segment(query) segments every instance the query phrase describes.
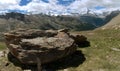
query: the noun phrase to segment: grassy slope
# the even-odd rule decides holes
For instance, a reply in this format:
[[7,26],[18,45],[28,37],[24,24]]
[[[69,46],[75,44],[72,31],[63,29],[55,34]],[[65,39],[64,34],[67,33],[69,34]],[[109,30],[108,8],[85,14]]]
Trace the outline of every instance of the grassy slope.
[[115,17],[104,26],[100,28],[106,29],[113,28],[111,29],[116,29],[120,28],[120,13],[119,15]]
[[4,42],[0,42],[0,50],[2,50],[6,49],[6,46]]
[[80,51],[81,49],[86,58],[86,61],[84,62],[76,68],[72,70],[81,71],[119,71],[120,69],[120,37],[119,39],[120,34],[120,30],[96,30],[98,31],[88,32],[84,32],[80,33],[83,34],[88,37],[89,42],[90,40],[91,46],[87,48],[79,48]]

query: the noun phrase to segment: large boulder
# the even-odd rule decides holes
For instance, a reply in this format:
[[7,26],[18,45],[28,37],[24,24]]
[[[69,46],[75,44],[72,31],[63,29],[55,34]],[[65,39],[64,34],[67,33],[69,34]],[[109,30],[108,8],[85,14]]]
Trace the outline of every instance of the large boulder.
[[5,33],[4,35],[6,40],[6,44],[11,54],[21,62],[21,63],[26,64],[37,64],[37,58],[39,58],[41,63],[42,64],[43,64],[54,61],[58,59],[62,58],[75,52],[77,47],[78,43],[86,40],[86,38],[81,37],[77,36],[74,36],[69,34],[67,29],[55,30],[36,30],[32,29],[30,30],[18,30],[12,31],[8,33]]

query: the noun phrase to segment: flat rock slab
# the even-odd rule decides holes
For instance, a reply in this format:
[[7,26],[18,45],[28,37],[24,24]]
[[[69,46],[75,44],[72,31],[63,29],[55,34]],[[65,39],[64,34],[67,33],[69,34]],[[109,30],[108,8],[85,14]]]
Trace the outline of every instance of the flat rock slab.
[[37,59],[38,57],[41,61],[41,64],[47,63],[53,61],[54,61],[61,58],[73,53],[77,50],[76,49],[77,46],[74,39],[73,38],[68,32],[66,29],[58,30],[36,30],[30,29],[32,30],[17,30],[9,32],[4,34],[5,35],[6,43],[7,46],[10,51],[11,54],[18,59],[21,63],[26,64],[37,64]]

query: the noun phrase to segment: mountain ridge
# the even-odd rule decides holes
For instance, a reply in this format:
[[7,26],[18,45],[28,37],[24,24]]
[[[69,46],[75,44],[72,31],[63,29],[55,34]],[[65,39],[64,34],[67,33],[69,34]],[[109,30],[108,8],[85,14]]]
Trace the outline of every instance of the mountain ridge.
[[120,12],[120,11],[114,11],[112,12],[108,15],[103,18],[103,17],[98,16],[95,14],[88,13],[80,15],[75,16],[73,15],[62,15],[54,16],[42,14],[36,14],[28,15],[15,12],[7,13],[3,15],[0,15],[0,27],[1,25],[0,29],[2,29],[1,32],[4,31],[14,30],[20,28],[25,28],[23,29],[29,28],[36,29],[40,29],[44,30],[49,29],[56,29],[67,28],[72,30],[81,31],[88,30],[92,30],[96,28],[100,27],[104,25],[108,22],[114,17],[118,15]]
[[120,14],[115,17],[105,25],[102,27],[100,28],[105,29],[120,29]]

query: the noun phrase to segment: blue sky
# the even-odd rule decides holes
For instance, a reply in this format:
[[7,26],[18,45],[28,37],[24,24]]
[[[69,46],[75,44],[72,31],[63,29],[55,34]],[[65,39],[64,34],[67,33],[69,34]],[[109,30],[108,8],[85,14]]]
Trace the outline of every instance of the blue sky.
[[[61,5],[66,6],[70,5],[71,3],[75,1],[76,0],[58,0],[57,4]],[[21,0],[20,2],[20,6],[22,6],[26,5],[32,1],[33,0]],[[46,3],[49,3],[49,0],[40,0]]]
[[76,0],[58,0],[58,3],[56,3],[62,5],[67,6],[74,2]]
[[49,3],[49,0],[41,0],[44,2]]
[[100,13],[107,11],[111,11],[120,9],[120,0],[0,0],[0,13],[5,12],[10,12],[12,11],[24,13],[34,13],[32,14],[39,13],[44,13],[48,14],[46,13],[58,14],[62,14],[77,13],[84,13],[88,10],[86,9],[90,9],[90,10],[95,12]]
[[21,0],[19,5],[22,6],[29,4],[28,3],[32,1],[33,0]]
[[96,6],[95,8],[96,10],[105,9],[105,7],[103,6]]

